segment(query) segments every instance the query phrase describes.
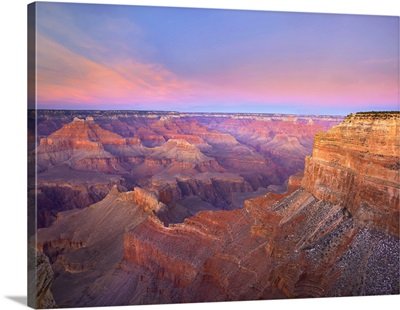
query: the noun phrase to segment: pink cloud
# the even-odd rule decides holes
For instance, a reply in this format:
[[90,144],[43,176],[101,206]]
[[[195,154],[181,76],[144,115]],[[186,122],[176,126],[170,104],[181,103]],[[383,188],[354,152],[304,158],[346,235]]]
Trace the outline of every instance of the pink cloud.
[[191,91],[191,84],[181,79],[160,65],[143,63],[132,59],[106,64],[100,63],[78,54],[51,40],[42,35],[37,35],[38,52],[37,57],[37,100],[42,104],[60,102],[65,103],[94,105],[103,103],[130,104],[137,102],[168,101],[181,100]]
[[209,97],[213,96],[259,102],[299,102],[317,106],[321,104],[336,104],[342,102],[344,106],[350,103],[354,106],[361,106],[371,102],[375,103],[396,102],[398,93],[398,81],[394,74],[379,71],[364,64],[348,68],[343,64],[323,63],[319,66],[310,67],[306,64],[292,63],[264,64],[260,63],[257,67],[239,64],[234,68],[204,79],[209,81],[207,93]]
[[176,106],[184,107],[191,102],[253,102],[260,104],[278,102],[306,103],[311,106],[328,105],[348,105],[350,101],[354,107],[372,103],[396,102],[398,89],[397,80],[387,73],[374,70],[374,66],[379,60],[354,66],[348,69],[342,64],[323,63],[319,66],[312,67],[302,63],[260,63],[256,65],[242,64],[228,68],[223,71],[210,73],[195,80],[191,80],[180,77],[159,64],[141,62],[133,58],[111,59],[106,63],[97,62],[72,51],[42,35],[38,35],[38,52],[37,99],[42,105],[62,103],[67,109],[67,105],[100,106],[106,103],[135,108],[135,104],[155,105],[172,103]]

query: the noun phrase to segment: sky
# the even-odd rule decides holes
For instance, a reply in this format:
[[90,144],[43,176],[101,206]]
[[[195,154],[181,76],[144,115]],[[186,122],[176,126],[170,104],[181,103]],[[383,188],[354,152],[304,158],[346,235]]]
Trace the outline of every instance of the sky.
[[399,110],[399,17],[323,14],[287,13],[251,11],[170,8],[135,6],[125,6],[38,2],[36,9],[36,102],[39,109],[102,109],[163,110],[191,112],[251,112],[260,113],[331,114],[342,115],[359,111],[384,110]]

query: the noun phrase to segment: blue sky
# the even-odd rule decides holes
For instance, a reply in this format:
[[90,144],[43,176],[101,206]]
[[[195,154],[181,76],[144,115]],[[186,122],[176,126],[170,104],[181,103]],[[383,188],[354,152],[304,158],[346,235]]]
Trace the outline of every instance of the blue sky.
[[326,114],[346,114],[350,112],[372,110],[398,110],[399,38],[399,17],[390,17],[323,14],[285,13],[248,11],[193,9],[77,4],[38,2],[37,7],[37,52],[38,108],[88,109],[134,109],[196,111],[305,113]]

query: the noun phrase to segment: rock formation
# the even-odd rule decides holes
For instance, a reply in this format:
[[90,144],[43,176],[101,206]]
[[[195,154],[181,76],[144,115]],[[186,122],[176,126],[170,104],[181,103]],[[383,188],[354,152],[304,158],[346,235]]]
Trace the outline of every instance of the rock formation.
[[29,252],[28,270],[30,283],[29,281],[28,286],[28,304],[33,307],[38,308],[52,308],[57,307],[53,297],[51,290],[51,286],[53,281],[54,273],[50,264],[48,257],[40,251],[36,251],[33,246],[30,245],[28,250]]
[[[398,294],[400,289],[399,192],[399,135],[400,113],[359,113],[349,116],[340,124],[316,136],[312,156],[306,158],[304,173],[288,178],[286,191],[282,191],[282,183],[270,183],[275,178],[284,182],[286,173],[299,171],[297,163],[311,145],[310,139],[317,130],[335,122],[330,119],[272,116],[253,120],[245,115],[219,116],[224,122],[208,116],[176,115],[162,118],[156,115],[137,116],[136,122],[145,125],[145,131],[163,137],[151,147],[144,145],[144,138],[130,121],[119,119],[103,123],[107,130],[118,128],[123,143],[109,144],[104,149],[117,159],[132,179],[131,187],[117,188],[127,183],[126,175],[107,173],[124,178],[123,183],[113,187],[104,199],[86,208],[59,212],[52,226],[38,230],[37,250],[49,258],[55,276],[50,288],[58,306],[90,306],[282,298],[386,294]],[[266,166],[274,172],[251,170],[252,163]],[[141,149],[143,158],[132,152],[127,141],[133,137],[130,144]],[[245,196],[251,197],[235,207],[232,201]],[[293,167],[282,167],[284,160],[296,161]],[[231,155],[243,154],[243,166]],[[264,185],[259,191],[256,187],[259,183]],[[234,124],[243,124],[234,130]],[[223,139],[215,138],[222,133]],[[244,173],[248,166],[250,174]]]
[[[315,122],[310,126],[305,119],[275,115],[252,115],[194,114],[180,114],[171,112],[149,113],[145,112],[91,111],[38,111],[38,139],[35,151],[35,141],[31,141],[31,153],[36,151],[38,164],[37,192],[38,204],[38,227],[48,227],[60,211],[86,207],[101,200],[115,183],[122,190],[140,187],[154,192],[160,200],[169,204],[169,219],[173,222],[180,221],[202,210],[229,209],[243,206],[244,199],[266,192],[268,188],[282,188],[288,176],[302,170],[304,157],[311,152],[311,140],[316,132],[338,122],[339,118],[314,117]],[[30,158],[36,158],[34,153]]]
[[399,172],[400,166],[400,136],[399,113],[359,113],[350,115],[339,125],[324,133],[316,135],[312,157],[306,157],[305,177],[303,181],[303,187],[319,199],[328,201],[334,204],[339,204],[347,208],[349,212],[365,223],[373,227],[382,229],[392,234],[399,235],[399,215],[400,194],[399,190],[400,176]]
[[193,176],[178,175],[173,177],[154,177],[150,180],[149,189],[156,193],[159,200],[168,206],[163,218],[163,223],[173,223],[182,222],[185,218],[195,214],[202,210],[234,209],[238,207],[235,204],[235,194],[244,193],[251,193],[252,189],[249,183],[242,177],[234,174],[226,173],[200,173]]
[[[97,290],[98,278],[118,268],[123,256],[123,234],[137,225],[147,217],[162,210],[163,206],[148,193],[139,189],[129,192],[119,192],[115,185],[103,200],[84,209],[60,212],[56,220],[51,227],[37,230],[37,250],[48,257],[56,274],[51,288],[58,305],[74,305],[82,297],[82,293],[88,294],[87,298],[91,298],[90,290]],[[92,288],[87,291],[88,287]]]
[[[301,183],[291,178],[288,194],[270,194],[246,201],[243,209],[231,211],[201,212],[179,224],[166,226],[150,217],[126,234],[124,240],[124,261],[129,265],[141,266],[141,277],[155,279],[158,289],[132,300],[134,303],[192,301],[234,300],[268,298],[337,296],[399,293],[400,257],[398,232],[399,192],[399,179],[392,170],[399,158],[398,133],[400,114],[383,113],[378,115],[361,114],[351,115],[341,124],[328,132],[317,137],[313,154],[307,161],[302,187],[296,190],[292,187]],[[370,165],[363,161],[367,149]],[[364,194],[366,183],[369,193]],[[370,208],[364,208],[368,201]]]
[[37,151],[39,169],[44,169],[50,166],[56,166],[63,163],[68,163],[68,165],[78,170],[89,170],[103,172],[115,172],[123,169],[116,158],[105,149],[107,145],[122,145],[126,144],[126,140],[115,133],[102,129],[99,125],[94,122],[93,118],[88,117],[87,119],[82,119],[76,118],[70,123],[65,125],[60,129],[51,134],[49,137],[41,139]]
[[37,228],[48,227],[55,220],[58,212],[77,208],[80,209],[86,207],[103,199],[115,184],[122,190],[126,190],[122,177],[99,173],[83,171],[74,171],[65,166],[61,166],[56,169],[51,169],[45,172],[41,173],[37,181],[37,188],[35,192],[37,204]]

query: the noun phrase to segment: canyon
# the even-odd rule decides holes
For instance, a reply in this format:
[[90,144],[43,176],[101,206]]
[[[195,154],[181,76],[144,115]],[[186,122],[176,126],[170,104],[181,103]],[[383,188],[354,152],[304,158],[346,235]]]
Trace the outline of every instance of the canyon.
[[152,192],[164,203],[169,206],[168,222],[179,222],[201,210],[234,209],[242,206],[244,200],[274,188],[278,191],[284,189],[289,176],[304,170],[304,157],[311,152],[314,135],[331,127],[341,121],[342,117],[324,116],[296,116],[273,114],[223,114],[123,111],[55,111],[40,110],[31,112],[37,123],[36,142],[30,138],[30,158],[35,157],[38,174],[37,181],[38,227],[48,227],[55,219],[58,212],[79,208],[84,208],[103,199],[113,186],[117,185],[122,192],[138,186]]
[[284,298],[399,294],[400,262],[399,224],[400,208],[400,141],[400,112],[375,112],[351,114],[347,117],[237,114],[165,113],[92,112],[44,111],[38,118],[38,132],[37,147],[30,150],[37,153],[38,172],[38,224],[36,250],[43,259],[47,276],[45,289],[38,290],[50,307],[55,305],[63,307],[266,299]]

